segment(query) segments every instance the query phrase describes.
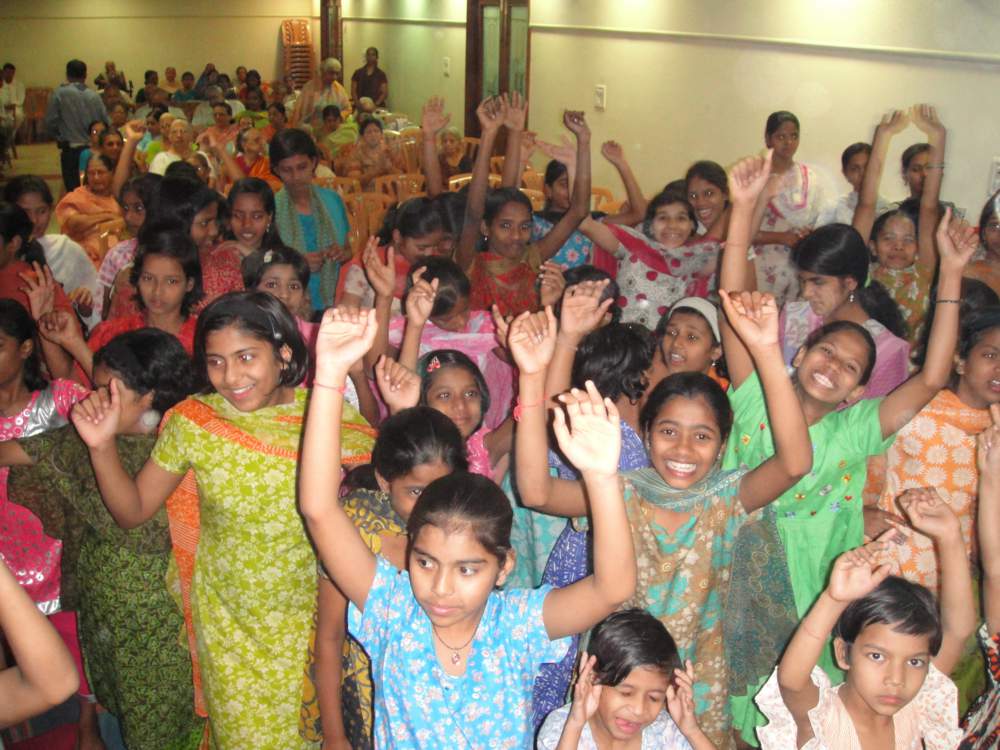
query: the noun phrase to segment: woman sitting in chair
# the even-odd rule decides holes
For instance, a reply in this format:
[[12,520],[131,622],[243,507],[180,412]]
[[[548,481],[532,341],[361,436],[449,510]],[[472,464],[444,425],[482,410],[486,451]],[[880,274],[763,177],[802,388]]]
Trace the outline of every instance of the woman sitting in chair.
[[400,155],[394,152],[385,141],[382,123],[373,116],[360,121],[359,125],[360,137],[347,160],[347,176],[358,179],[364,191],[370,190],[375,177],[391,174],[405,172],[405,165]]
[[82,246],[96,267],[100,266],[101,261],[108,248],[116,244],[124,228],[122,208],[112,193],[112,179],[113,165],[110,159],[102,154],[93,154],[87,165],[83,185],[66,194],[56,206],[56,217],[63,232]]

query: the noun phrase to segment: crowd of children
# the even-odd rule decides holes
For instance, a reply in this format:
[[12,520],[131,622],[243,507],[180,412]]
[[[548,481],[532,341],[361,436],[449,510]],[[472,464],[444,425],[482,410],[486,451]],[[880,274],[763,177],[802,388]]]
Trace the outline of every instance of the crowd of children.
[[[283,107],[244,128],[223,97],[212,101],[213,124],[199,131],[168,111],[99,132],[82,167],[87,182],[56,203],[44,179],[22,175],[6,185],[0,210],[0,476],[0,624],[12,665],[0,674],[0,724],[31,734],[33,718],[68,700],[82,748],[324,748],[678,748],[985,750],[1000,744],[1000,194],[990,197],[975,228],[940,199],[947,131],[928,104],[886,114],[869,144],[850,144],[841,159],[853,192],[836,202],[823,196],[811,167],[795,161],[801,123],[792,112],[774,112],[764,125],[764,151],[726,168],[703,159],[647,200],[618,143],[599,148],[621,176],[628,198],[611,214],[591,211],[591,132],[582,111],[564,112],[565,144],[539,144],[526,129],[527,103],[517,94],[490,98],[479,105],[480,147],[468,158],[437,97],[422,112],[426,193],[389,209],[381,232],[356,249],[341,195],[315,183],[322,161],[367,183],[393,166],[377,119],[359,121],[352,162],[330,159],[342,111],[320,100],[287,123]],[[904,175],[920,159],[908,200],[890,206],[877,196],[889,142],[911,121],[928,139],[904,155]],[[547,154],[541,211],[521,188],[535,148]],[[247,108],[264,110],[258,75],[243,93]],[[497,141],[506,149],[498,185],[491,173]],[[444,178],[468,171],[468,187],[451,193]],[[150,159],[157,132],[170,140]],[[46,234],[54,211],[62,234]]]

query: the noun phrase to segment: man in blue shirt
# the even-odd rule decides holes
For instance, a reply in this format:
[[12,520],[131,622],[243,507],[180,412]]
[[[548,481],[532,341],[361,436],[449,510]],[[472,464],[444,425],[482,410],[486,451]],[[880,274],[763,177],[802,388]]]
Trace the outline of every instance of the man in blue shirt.
[[80,185],[78,166],[80,154],[88,145],[90,123],[99,120],[106,123],[108,119],[106,108],[98,93],[86,87],[87,68],[84,62],[74,59],[66,64],[66,82],[57,88],[51,97],[44,121],[46,129],[56,140],[61,152],[61,171],[67,193]]

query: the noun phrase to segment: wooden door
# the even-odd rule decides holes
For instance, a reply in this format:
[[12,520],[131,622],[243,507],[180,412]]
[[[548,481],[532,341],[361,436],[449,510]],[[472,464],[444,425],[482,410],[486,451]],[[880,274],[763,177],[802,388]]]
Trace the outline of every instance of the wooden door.
[[465,131],[468,136],[479,136],[479,128],[475,110],[481,100],[489,96],[517,91],[527,98],[528,91],[529,50],[529,0],[468,0],[467,11],[466,80],[466,108]]

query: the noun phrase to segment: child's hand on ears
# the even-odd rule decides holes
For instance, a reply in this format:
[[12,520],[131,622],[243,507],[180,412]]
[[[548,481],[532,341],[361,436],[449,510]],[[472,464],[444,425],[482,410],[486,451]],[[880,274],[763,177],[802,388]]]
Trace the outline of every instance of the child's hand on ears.
[[432,312],[439,283],[438,278],[428,282],[422,278],[427,267],[421,267],[414,272],[411,277],[412,285],[406,296],[405,310],[408,324],[421,327],[425,325]]
[[739,161],[730,169],[728,182],[730,200],[735,204],[750,206],[754,205],[769,181],[771,170],[772,149],[768,149],[764,155],[747,157]]
[[694,702],[694,674],[692,661],[688,660],[685,664],[685,669],[674,669],[674,681],[667,687],[666,698],[666,704],[669,715],[684,735],[690,740],[692,734],[700,734],[701,730],[696,718]]
[[938,542],[949,542],[962,543],[961,528],[959,519],[949,505],[941,498],[936,489],[929,487],[907,490],[896,499],[909,520],[912,527]]
[[510,96],[508,101],[503,124],[510,130],[523,131],[525,127],[528,104],[527,100],[518,92],[514,91]]
[[431,135],[435,135],[447,126],[450,121],[450,115],[444,112],[444,98],[433,95],[422,108],[421,117],[421,128],[425,134]]
[[602,397],[592,381],[587,381],[585,392],[575,388],[559,396],[559,400],[565,405],[565,413],[560,409],[556,409],[553,427],[560,449],[571,464],[577,468],[584,477],[613,477],[617,475],[621,441],[620,420],[618,410],[610,399]]
[[374,308],[362,311],[362,309],[343,307],[330,308],[324,313],[316,340],[316,373],[315,380],[337,388],[343,384],[351,367],[368,352],[372,345],[378,328]]
[[542,312],[534,313],[524,312],[511,323],[507,340],[509,350],[522,375],[541,374],[548,366],[554,354],[557,331],[557,323],[550,307],[546,307]]
[[948,206],[938,225],[935,236],[940,259],[941,266],[960,271],[966,266],[979,246],[978,234],[975,229],[962,220],[952,221],[952,209]]
[[736,292],[730,293],[720,288],[719,293],[729,323],[749,350],[760,350],[778,345],[779,334],[779,314],[774,295],[758,292]]
[[112,443],[118,431],[122,410],[119,389],[121,385],[117,378],[112,378],[109,388],[98,388],[90,393],[87,397],[75,404],[71,413],[71,419],[80,437],[89,448],[95,449],[104,447]]
[[568,110],[564,112],[563,121],[565,126],[579,139],[589,139],[591,132],[584,115],[583,111],[574,111]]
[[419,402],[421,381],[419,376],[411,370],[393,359],[384,355],[379,358],[375,368],[376,382],[383,400],[388,408],[391,415],[404,409],[416,406]]
[[889,544],[881,538],[863,546],[845,552],[836,559],[832,570],[827,588],[827,592],[835,601],[846,604],[867,595],[879,585],[891,572],[891,565],[883,560]]
[[542,307],[553,306],[562,296],[565,285],[561,267],[552,261],[546,261],[542,266],[538,275],[539,281],[539,299]]
[[596,712],[598,708],[603,687],[595,681],[594,669],[596,665],[596,657],[589,655],[586,651],[582,651],[576,684],[575,683],[572,707],[566,723],[572,722],[578,728],[586,724]]
[[610,298],[603,301],[599,299],[609,284],[609,280],[585,281],[568,288],[563,296],[560,314],[560,334],[566,337],[569,343],[574,345],[585,336],[598,328],[614,301]]
[[927,104],[914,104],[911,109],[910,120],[916,127],[929,136],[944,134],[945,129],[938,117],[935,107]]
[[895,135],[904,130],[909,123],[909,118],[905,112],[898,110],[892,110],[883,116],[876,129],[877,131],[881,131],[889,135]]
[[362,261],[365,274],[377,297],[385,299],[393,296],[395,289],[396,279],[393,248],[389,246],[386,252],[386,262],[382,261],[378,251],[378,238],[373,236],[367,242],[362,255]]

